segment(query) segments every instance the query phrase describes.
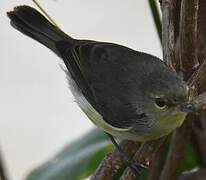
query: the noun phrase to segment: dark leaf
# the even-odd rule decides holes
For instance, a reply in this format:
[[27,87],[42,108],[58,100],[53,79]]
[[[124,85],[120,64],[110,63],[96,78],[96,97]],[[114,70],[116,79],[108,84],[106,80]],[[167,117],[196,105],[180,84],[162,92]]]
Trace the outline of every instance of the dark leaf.
[[102,158],[110,151],[112,147],[109,143],[108,138],[103,132],[97,129],[95,129],[90,132],[71,144],[65,148],[53,158],[47,162],[30,173],[26,179],[27,180],[69,180],[67,179],[75,180],[82,179],[90,175],[97,167]]

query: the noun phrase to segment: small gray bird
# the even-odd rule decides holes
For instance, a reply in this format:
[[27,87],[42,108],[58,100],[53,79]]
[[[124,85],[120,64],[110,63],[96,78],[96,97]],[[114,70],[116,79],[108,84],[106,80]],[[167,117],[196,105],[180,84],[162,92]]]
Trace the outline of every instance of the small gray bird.
[[[8,13],[12,26],[16,29],[28,36],[38,41],[53,51],[62,58],[66,67],[65,71],[67,75],[71,90],[78,104],[93,123],[112,136],[135,141],[148,141],[165,136],[181,125],[183,122],[187,113],[182,111],[190,111],[186,108],[182,108],[184,104],[188,101],[188,88],[185,82],[162,61],[151,55],[133,50],[124,46],[111,43],[86,40],[80,40],[74,39],[63,32],[56,26],[47,20],[43,15],[33,8],[26,6],[14,7],[14,10]],[[116,143],[117,147],[121,150]]]

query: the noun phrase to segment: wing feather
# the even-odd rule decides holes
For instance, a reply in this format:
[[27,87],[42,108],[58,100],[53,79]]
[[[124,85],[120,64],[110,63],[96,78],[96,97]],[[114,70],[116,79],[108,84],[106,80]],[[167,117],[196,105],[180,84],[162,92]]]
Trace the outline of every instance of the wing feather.
[[[72,77],[77,84],[82,93],[91,105],[102,115],[104,120],[111,125],[120,128],[126,128],[131,127],[138,118],[143,118],[142,114],[145,114],[139,109],[137,104],[133,102],[136,98],[137,94],[136,83],[135,75],[130,71],[135,69],[134,65],[138,65],[134,61],[135,57],[139,54],[135,51],[119,45],[115,45],[110,43],[101,43],[93,41],[81,41],[71,46],[71,44],[64,41],[57,42],[57,48],[60,52],[66,66]],[[139,111],[139,114],[136,113]]]

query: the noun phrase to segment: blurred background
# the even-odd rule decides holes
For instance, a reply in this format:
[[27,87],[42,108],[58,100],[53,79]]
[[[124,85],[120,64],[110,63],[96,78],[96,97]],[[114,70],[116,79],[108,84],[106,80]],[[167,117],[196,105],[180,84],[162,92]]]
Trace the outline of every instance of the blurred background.
[[[61,60],[50,51],[38,43],[14,30],[9,24],[9,20],[6,15],[7,11],[12,10],[14,6],[26,4],[36,7],[31,1],[25,0],[0,0],[0,67],[0,144],[9,175],[11,180],[21,180],[30,171],[51,157],[67,144],[68,144],[92,129],[93,125],[82,112],[75,102],[68,87],[64,72],[60,69]],[[160,43],[154,26],[148,2],[144,0],[129,0],[125,1],[113,0],[59,0],[55,1],[51,0],[41,0],[40,3],[64,31],[73,37],[78,38],[112,42],[121,44],[137,50],[146,52],[162,58]]]

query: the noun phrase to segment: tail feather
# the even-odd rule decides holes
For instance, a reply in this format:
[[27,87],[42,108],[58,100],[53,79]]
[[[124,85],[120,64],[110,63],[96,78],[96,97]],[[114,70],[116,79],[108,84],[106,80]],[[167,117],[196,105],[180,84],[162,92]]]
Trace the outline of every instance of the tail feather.
[[11,25],[16,29],[28,36],[38,41],[46,46],[58,54],[58,51],[56,50],[56,46],[55,44],[59,41],[63,40],[67,40],[71,42],[76,41],[67,35],[58,28],[48,21],[43,15],[33,8],[28,6],[17,6],[19,7],[15,7],[13,11],[7,13],[7,14],[11,21]]

